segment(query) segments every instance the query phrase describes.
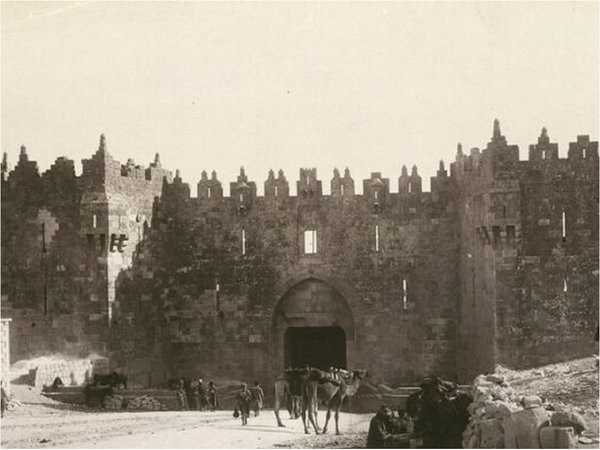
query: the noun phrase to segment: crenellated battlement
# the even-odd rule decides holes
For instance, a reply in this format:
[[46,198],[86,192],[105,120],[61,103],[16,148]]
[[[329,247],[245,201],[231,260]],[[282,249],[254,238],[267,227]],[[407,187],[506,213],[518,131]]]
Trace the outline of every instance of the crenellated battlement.
[[[442,160],[436,175],[431,177],[431,193],[436,201],[445,197],[437,194],[462,186],[480,185],[503,179],[522,179],[534,172],[541,176],[554,176],[580,178],[597,177],[598,163],[598,141],[593,141],[586,135],[577,136],[576,141],[569,144],[567,158],[560,158],[558,144],[551,142],[547,129],[543,128],[536,144],[529,145],[529,156],[527,160],[519,160],[519,146],[509,144],[505,136],[501,132],[499,120],[495,120],[491,139],[482,151],[477,147],[471,148],[468,155],[464,153],[462,145],[458,144],[455,159],[450,165],[449,175]],[[296,183],[297,196],[290,195],[289,183],[283,171],[279,170],[276,177],[274,171],[270,170],[264,183],[264,195],[258,196],[256,182],[250,180],[243,168],[236,180],[229,183],[229,194],[225,195],[222,184],[213,170],[209,179],[206,171],[202,171],[200,179],[197,183],[197,198],[199,202],[216,201],[229,198],[245,209],[250,208],[255,199],[261,198],[280,201],[287,198],[295,198],[300,201],[314,202],[322,198],[363,199],[383,205],[388,197],[397,195],[406,199],[432,196],[422,190],[422,179],[416,166],[411,167],[410,174],[407,166],[403,166],[397,180],[397,189],[393,189],[389,178],[385,178],[380,172],[373,172],[370,178],[363,180],[363,194],[355,193],[355,183],[348,168],[342,173],[336,168],[330,181],[331,193],[323,196],[322,181],[317,177],[317,168],[301,168]],[[168,185],[179,186],[178,195],[185,198],[191,198],[189,184],[183,182],[178,173],[173,178],[170,171],[163,169],[158,152],[148,167],[136,164],[132,158],[122,164],[109,153],[105,136],[101,134],[98,148],[91,158],[82,160],[82,175],[75,177],[73,161],[61,156],[42,176],[72,180],[74,176],[84,191],[105,190],[125,190],[129,193],[151,191],[156,192],[165,180]],[[26,148],[22,145],[17,166],[7,174],[5,157],[3,177],[9,182],[9,186],[17,186],[40,178],[37,163],[29,160]]]
[[458,143],[455,161],[451,165],[451,176],[461,183],[476,184],[480,183],[491,182],[495,179],[516,179],[531,175],[532,171],[542,175],[579,178],[584,177],[598,177],[598,141],[591,141],[588,135],[578,135],[576,141],[569,144],[567,158],[559,158],[559,147],[557,143],[552,143],[545,127],[541,131],[537,144],[529,145],[528,160],[520,160],[518,145],[508,145],[506,139],[500,132],[499,123],[495,120],[493,135],[491,140],[482,152],[477,148],[472,148],[468,156],[463,153],[462,145]]

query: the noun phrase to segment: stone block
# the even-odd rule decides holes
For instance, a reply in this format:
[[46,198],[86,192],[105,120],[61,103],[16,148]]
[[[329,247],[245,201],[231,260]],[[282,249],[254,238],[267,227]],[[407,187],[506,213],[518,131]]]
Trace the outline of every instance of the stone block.
[[575,435],[574,429],[571,427],[548,426],[540,429],[540,437],[541,448],[548,449],[573,448],[577,448],[577,441]]
[[496,419],[489,419],[479,422],[480,442],[480,448],[504,448],[504,432],[502,420]]
[[542,400],[539,396],[533,395],[529,396],[527,396],[523,397],[522,402],[523,407],[526,409],[536,408],[542,406]]
[[551,426],[558,427],[572,427],[577,435],[581,434],[586,428],[586,424],[582,416],[576,413],[572,413],[564,411],[560,411],[554,413],[551,417],[550,422]]
[[519,411],[512,413],[510,417],[513,421],[509,421],[509,427],[514,428],[516,436],[516,447],[512,448],[540,448],[539,430],[545,423],[549,421],[549,414],[543,407],[538,407]]

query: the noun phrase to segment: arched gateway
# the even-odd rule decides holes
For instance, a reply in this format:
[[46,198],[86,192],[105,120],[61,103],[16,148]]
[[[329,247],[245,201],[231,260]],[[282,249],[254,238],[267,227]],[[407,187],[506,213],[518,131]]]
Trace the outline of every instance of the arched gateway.
[[297,367],[306,365],[326,369],[332,366],[344,368],[352,365],[355,351],[355,334],[353,314],[348,303],[342,294],[329,283],[311,276],[295,284],[286,291],[278,302],[273,313],[272,353],[273,371],[278,374],[287,366]]

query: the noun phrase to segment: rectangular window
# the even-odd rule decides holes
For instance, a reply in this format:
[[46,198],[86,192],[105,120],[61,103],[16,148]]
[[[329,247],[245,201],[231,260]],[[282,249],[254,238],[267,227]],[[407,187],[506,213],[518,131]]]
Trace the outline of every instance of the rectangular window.
[[93,228],[97,228],[97,215],[95,214],[93,214],[92,219],[92,224]]
[[410,181],[408,184],[408,192],[411,193],[412,191],[412,184]]
[[276,185],[274,188],[274,195],[277,196],[278,196],[278,188]]
[[378,198],[378,192],[376,189],[374,192],[374,197],[376,201]]
[[304,233],[304,250],[305,254],[317,254],[317,234],[316,230],[306,230]]
[[375,227],[375,251],[378,252],[379,252],[379,228],[377,224]]
[[407,308],[407,280],[405,279],[402,280],[403,290],[403,309],[406,310]]
[[340,185],[340,193],[342,197],[344,194],[344,185],[342,185],[344,184]]
[[245,229],[242,229],[241,235],[242,243],[242,255],[245,255],[246,253],[246,236]]
[[239,198],[240,202],[243,202],[243,195],[244,194],[240,193]]
[[207,198],[211,198],[211,188],[209,187],[207,187]]

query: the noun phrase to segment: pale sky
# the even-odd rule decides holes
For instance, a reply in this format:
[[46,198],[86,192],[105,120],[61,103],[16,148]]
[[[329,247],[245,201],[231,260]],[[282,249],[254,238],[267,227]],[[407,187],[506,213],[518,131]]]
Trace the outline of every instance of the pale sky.
[[139,2],[17,3],[1,2],[1,145],[13,166],[23,143],[42,171],[63,154],[75,160],[78,174],[82,158],[89,158],[97,148],[99,135],[105,132],[110,153],[124,164],[128,157],[146,166],[158,151],[164,167],[180,170],[184,181],[191,184],[193,196],[202,169],[216,170],[227,191],[242,165],[261,193],[268,169],[284,169],[294,194],[299,167],[316,167],[327,194],[333,168],[349,167],[360,193],[363,179],[375,170],[390,178],[395,193],[402,164],[417,165],[426,189],[441,159],[453,161],[458,141],[466,149],[485,146],[491,136],[493,119],[497,117],[509,142],[520,146],[522,159],[526,158],[528,145],[536,142],[542,126],[547,126],[551,140],[559,143],[561,157],[579,133],[599,139],[599,37],[598,2],[474,3],[381,3],[365,2],[305,3]]

